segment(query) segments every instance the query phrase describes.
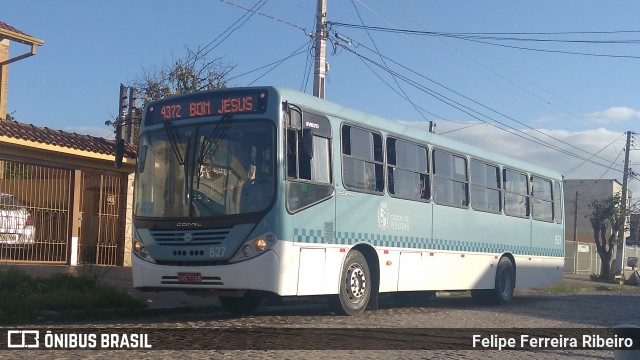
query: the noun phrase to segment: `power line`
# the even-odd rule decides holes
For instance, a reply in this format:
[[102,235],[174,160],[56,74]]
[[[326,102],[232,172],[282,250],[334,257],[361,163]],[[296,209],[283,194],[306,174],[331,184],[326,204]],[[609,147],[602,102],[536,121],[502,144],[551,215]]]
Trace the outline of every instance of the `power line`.
[[[583,121],[574,120],[572,117],[581,118],[580,116],[536,95],[491,69],[486,65],[471,56],[448,42],[444,43],[472,61],[513,86],[542,101],[543,103],[539,104],[517,92],[512,92],[525,100],[545,109],[550,105],[557,109],[561,110],[560,117],[576,123],[584,127]],[[493,61],[510,72],[548,94],[573,107],[580,110],[584,113],[589,113],[589,111],[585,110],[543,87],[497,61],[489,57]],[[515,35],[530,34],[547,36],[551,34],[593,34],[600,35],[618,33],[618,34],[635,33],[640,33],[640,31],[596,31],[586,32],[570,32],[522,33],[475,33],[476,34],[486,34],[493,35],[498,34]],[[398,28],[367,5],[361,0],[357,0],[359,4],[368,10],[385,23],[392,28]],[[585,122],[598,125],[588,117],[583,119]],[[403,14],[404,19],[410,20],[411,16]],[[416,45],[424,46],[422,42],[416,42]],[[413,23],[421,27],[423,23]],[[411,39],[415,39],[415,37],[404,35]],[[474,33],[456,33],[466,35]],[[447,67],[449,62],[444,62]],[[403,5],[402,9],[406,8]]]
[[[279,64],[291,58],[299,55],[305,52],[306,52],[306,50],[302,51],[299,50],[308,45],[310,41],[308,41],[295,52],[281,59],[277,60],[265,65],[261,66],[257,68],[238,75],[228,78],[227,81],[233,80],[238,78],[255,72],[271,66],[277,64]],[[265,75],[260,76],[261,77]]]
[[551,41],[563,43],[577,43],[575,42],[598,44],[640,44],[640,40],[610,40],[606,42],[594,40],[569,40],[547,39],[529,39],[519,38],[491,37],[475,35],[466,35],[474,33],[454,33],[400,29],[380,27],[351,24],[335,22],[327,22],[331,26],[352,28],[370,31],[376,31],[392,33],[399,33],[411,35],[415,35],[441,37],[445,37],[495,46],[522,50],[551,53],[557,53],[575,55],[602,57],[640,59],[640,56],[628,55],[604,54],[581,52],[577,52],[562,50],[540,49],[511,45],[495,43],[486,40],[533,41]]
[[[428,120],[424,114],[420,107],[419,107],[412,101],[399,83],[397,79],[392,74],[392,77],[396,85],[403,96],[400,96],[408,101],[412,106],[423,118],[423,119]],[[364,27],[364,22],[358,10],[358,9],[353,0],[351,2],[358,17]],[[366,32],[373,45],[378,53],[380,52],[378,47],[376,43],[368,30]],[[380,58],[386,68],[388,66],[381,55]]]
[[248,84],[247,86],[249,86],[256,82],[263,77],[275,69],[287,60],[303,53],[307,51],[306,50],[302,51],[301,50],[309,45],[309,42],[307,42],[293,52],[288,56],[282,59],[271,64],[269,65],[273,65],[273,67]]
[[[382,58],[384,58],[406,70],[449,91],[484,108],[519,124],[535,132],[559,142],[565,145],[585,153],[593,157],[597,157],[602,160],[607,161],[609,160],[597,156],[566,142],[532,127],[522,122],[499,111],[483,104],[464,95],[434,80],[407,67],[365,46],[361,44],[360,46],[378,55]],[[383,66],[380,67],[390,72],[389,67]],[[483,114],[481,115],[484,116],[495,121],[497,120]],[[465,106],[468,109],[479,114],[480,113]],[[462,105],[462,104],[456,102],[457,104]]]
[[[198,50],[198,55],[202,52],[207,55],[221,44],[228,38],[237,30],[241,28],[250,19],[255,15],[256,11],[263,7],[269,0],[260,0],[250,9],[245,9],[247,11],[231,25],[221,33],[214,39],[202,48]],[[220,38],[224,36],[221,40]],[[217,44],[213,44],[217,42]],[[210,48],[208,47],[213,46]]]
[[[489,116],[460,103],[410,79],[356,52],[339,43],[337,44],[353,54],[375,65],[388,72],[393,73],[399,78],[420,90],[443,102],[476,119],[509,133],[542,146],[548,147],[554,150],[573,157],[604,167],[609,166],[594,161],[581,155],[576,154],[534,137],[522,131],[505,124]],[[502,127],[485,120],[477,116],[484,117],[502,126]],[[578,148],[579,151],[587,152],[583,150]]]
[[294,24],[285,20],[280,19],[273,16],[262,13],[252,8],[250,9],[238,4],[236,4],[230,1],[226,0],[220,0],[220,1],[229,5],[237,7],[244,10],[249,11],[260,16],[276,21],[303,31],[306,35],[311,35],[312,33],[307,30],[307,29]]
[[[615,139],[610,143],[597,152],[596,152],[594,156],[600,153],[624,136],[625,136],[624,132],[622,135]],[[573,168],[564,173],[563,176],[565,176],[576,170],[580,167],[586,163],[586,161],[584,161],[577,165]],[[612,163],[612,167],[613,165],[617,159],[617,157]],[[610,168],[601,176],[604,177],[604,175]]]

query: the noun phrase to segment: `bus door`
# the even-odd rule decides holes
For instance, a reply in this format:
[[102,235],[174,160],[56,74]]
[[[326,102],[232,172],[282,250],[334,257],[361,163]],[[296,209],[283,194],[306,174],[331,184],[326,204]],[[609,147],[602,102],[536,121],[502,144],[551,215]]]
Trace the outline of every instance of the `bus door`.
[[286,197],[287,211],[292,214],[293,240],[299,250],[299,263],[297,295],[323,294],[325,290],[325,268],[328,257],[326,244],[335,244],[335,191],[333,183],[331,144],[332,140],[330,123],[326,117],[303,111],[291,105],[287,115],[286,146]]

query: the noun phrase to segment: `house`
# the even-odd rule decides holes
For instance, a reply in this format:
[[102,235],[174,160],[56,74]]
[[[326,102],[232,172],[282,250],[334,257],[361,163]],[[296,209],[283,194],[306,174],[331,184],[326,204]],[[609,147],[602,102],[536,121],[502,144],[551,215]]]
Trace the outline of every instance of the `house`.
[[35,232],[33,242],[26,244],[11,244],[7,239],[12,235],[0,234],[0,261],[77,265],[82,263],[105,265],[127,265],[130,259],[131,227],[131,209],[136,150],[134,146],[126,144],[123,166],[117,170],[114,165],[114,140],[67,132],[14,121],[0,121],[0,193],[12,195],[29,213]]

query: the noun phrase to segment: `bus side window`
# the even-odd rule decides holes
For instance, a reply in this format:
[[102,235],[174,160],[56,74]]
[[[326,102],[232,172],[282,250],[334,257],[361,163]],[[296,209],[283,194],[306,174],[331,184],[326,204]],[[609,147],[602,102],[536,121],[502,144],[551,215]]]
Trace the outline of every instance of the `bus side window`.
[[312,124],[312,128],[287,128],[287,142],[286,146],[287,166],[286,198],[288,211],[292,213],[299,211],[330,197],[333,195],[330,148],[331,144],[330,126],[328,118],[304,112],[302,127]]
[[528,178],[526,174],[507,169],[503,169],[504,203],[504,210],[506,215],[526,218],[530,216],[529,191],[529,185]]
[[500,173],[498,165],[489,164],[472,158],[471,163],[471,205],[474,210],[497,213],[502,212],[502,196],[500,188]]
[[553,222],[553,207],[552,184],[551,180],[544,179],[536,176],[532,176],[532,217],[536,220],[551,222]]
[[553,207],[554,216],[556,223],[561,224],[563,220],[562,197],[561,187],[559,182],[555,181],[553,185],[554,185],[553,190],[553,196],[554,200]]
[[346,188],[358,191],[377,193],[382,193],[384,190],[384,177],[382,136],[380,134],[347,125],[344,125],[342,129],[342,154],[343,182]]
[[387,181],[388,191],[391,196],[411,200],[426,201],[430,199],[428,165],[428,149],[424,146],[391,137],[387,137]]
[[433,193],[434,200],[437,204],[464,208],[468,207],[469,201],[469,190],[467,167],[467,159],[462,156],[456,155],[437,149],[433,151],[433,171],[434,175],[433,182],[434,186]]

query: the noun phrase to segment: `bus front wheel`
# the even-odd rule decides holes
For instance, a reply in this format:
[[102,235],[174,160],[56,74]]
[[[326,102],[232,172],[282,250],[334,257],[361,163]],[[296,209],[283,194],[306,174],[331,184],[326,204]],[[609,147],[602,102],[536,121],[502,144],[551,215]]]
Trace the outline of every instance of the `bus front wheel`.
[[263,298],[263,294],[256,291],[249,290],[241,297],[219,297],[219,300],[223,308],[228,312],[234,314],[248,314],[252,313],[259,307],[261,303]]
[[370,298],[372,285],[370,271],[365,257],[359,250],[353,250],[348,253],[340,274],[339,292],[337,296],[333,296],[328,299],[332,310],[338,314],[345,315],[357,315],[363,312],[366,308]]

